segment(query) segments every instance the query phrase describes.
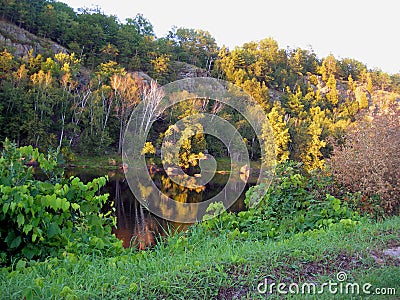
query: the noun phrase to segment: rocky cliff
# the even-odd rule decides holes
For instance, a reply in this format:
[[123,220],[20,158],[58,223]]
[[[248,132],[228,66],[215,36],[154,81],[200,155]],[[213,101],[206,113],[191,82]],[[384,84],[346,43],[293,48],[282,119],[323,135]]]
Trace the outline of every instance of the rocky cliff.
[[15,56],[26,56],[29,51],[33,51],[33,55],[40,54],[46,54],[63,52],[67,52],[67,49],[56,43],[48,39],[42,38],[30,33],[27,31],[15,25],[5,21],[0,20],[0,49],[7,48],[7,50]]

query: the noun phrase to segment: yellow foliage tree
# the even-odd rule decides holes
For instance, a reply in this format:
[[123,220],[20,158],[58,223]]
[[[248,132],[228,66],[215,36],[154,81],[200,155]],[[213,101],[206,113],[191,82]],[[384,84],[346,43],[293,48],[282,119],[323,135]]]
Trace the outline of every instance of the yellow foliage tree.
[[275,102],[271,110],[267,116],[271,127],[273,131],[275,143],[275,152],[277,164],[285,161],[289,158],[289,154],[288,145],[291,140],[288,127],[287,126],[283,119],[284,111],[282,107],[280,106],[279,102]]
[[304,165],[305,170],[310,171],[315,170],[313,169],[323,168],[324,164],[323,156],[321,152],[321,149],[326,146],[326,142],[321,139],[321,137],[323,130],[323,126],[326,121],[325,112],[321,111],[320,107],[310,108],[311,117],[309,121],[310,122],[307,131],[308,137],[308,141],[306,142],[304,151],[301,155],[301,159]]
[[333,74],[330,74],[327,84],[328,89],[329,87],[329,91],[326,95],[327,100],[334,106],[335,106],[338,104],[339,100],[339,96],[338,91],[336,87],[336,82],[335,78]]

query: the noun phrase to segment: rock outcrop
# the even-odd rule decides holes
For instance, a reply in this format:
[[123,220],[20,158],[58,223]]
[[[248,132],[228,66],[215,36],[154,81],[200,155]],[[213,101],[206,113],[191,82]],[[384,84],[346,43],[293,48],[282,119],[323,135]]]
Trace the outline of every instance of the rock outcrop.
[[35,35],[15,25],[5,21],[0,20],[0,47],[2,51],[5,47],[11,53],[15,56],[22,57],[28,55],[29,51],[33,51],[33,55],[42,54],[47,54],[63,52],[66,53],[67,49],[56,43],[48,39],[42,38]]
[[172,68],[175,72],[177,80],[181,79],[197,77],[210,77],[210,73],[206,70],[184,62],[173,61],[171,64]]

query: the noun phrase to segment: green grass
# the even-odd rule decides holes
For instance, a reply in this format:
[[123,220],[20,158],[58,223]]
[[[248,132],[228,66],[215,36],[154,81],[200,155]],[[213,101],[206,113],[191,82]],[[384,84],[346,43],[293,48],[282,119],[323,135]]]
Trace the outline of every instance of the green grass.
[[[133,251],[117,257],[105,258],[99,253],[78,258],[67,254],[63,259],[50,258],[45,262],[28,262],[26,267],[22,262],[12,266],[12,270],[0,269],[0,290],[2,299],[60,299],[229,299],[279,299],[283,298],[302,299],[350,299],[350,295],[330,294],[301,296],[297,295],[261,294],[257,292],[257,285],[267,277],[269,282],[282,283],[295,283],[313,282],[319,285],[330,280],[336,282],[336,274],[341,271],[345,271],[349,279],[345,282],[370,283],[373,290],[377,287],[396,288],[397,296],[362,295],[362,299],[395,299],[400,297],[400,261],[383,255],[381,250],[400,245],[400,217],[394,217],[382,223],[363,224],[351,229],[336,227],[326,232],[320,231],[297,235],[284,241],[262,240],[254,240],[235,237],[229,234],[217,234],[208,232],[202,226],[193,226],[190,231],[178,233],[150,250],[138,252]],[[383,260],[377,263],[371,253]]]

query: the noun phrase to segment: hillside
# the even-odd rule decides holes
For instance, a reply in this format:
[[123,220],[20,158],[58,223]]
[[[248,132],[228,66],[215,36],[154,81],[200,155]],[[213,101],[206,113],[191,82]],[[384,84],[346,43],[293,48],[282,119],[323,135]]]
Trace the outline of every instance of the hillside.
[[[340,139],[347,126],[368,110],[375,111],[377,106],[384,107],[400,101],[400,74],[389,75],[379,70],[370,70],[361,62],[350,58],[336,59],[333,54],[321,59],[313,51],[301,49],[281,49],[276,41],[271,38],[247,43],[233,50],[218,46],[210,33],[200,29],[174,28],[167,36],[156,38],[151,23],[141,14],[122,24],[116,17],[103,14],[100,9],[86,10],[76,13],[64,3],[41,0],[34,3],[26,0],[18,0],[1,7],[0,12],[4,19],[0,23],[0,46],[7,50],[2,52],[3,64],[0,69],[2,101],[1,105],[0,138],[9,137],[20,145],[33,145],[42,148],[62,146],[67,151],[83,154],[93,151],[98,154],[121,151],[123,133],[130,113],[143,96],[144,86],[154,79],[161,85],[184,78],[210,76],[234,83],[254,98],[264,109],[272,126],[280,129],[275,134],[279,162],[288,158],[303,162],[309,170],[322,166],[323,159],[329,157],[332,149],[332,140]],[[240,118],[233,116],[237,126],[242,126],[243,134],[255,159],[261,155],[248,124],[243,127]],[[182,117],[183,109],[161,122],[151,135],[151,142],[156,146],[160,131]],[[217,156],[223,156],[223,147],[208,140],[208,151]],[[124,88],[112,84],[111,77],[125,84]],[[136,90],[134,94],[128,95],[126,88]]]
[[[98,8],[75,11],[62,2],[47,0],[0,1],[0,261],[0,299],[276,299],[301,297],[324,299],[356,297],[374,298],[378,293],[385,293],[388,299],[396,299],[400,291],[400,196],[400,74],[388,74],[351,58],[320,57],[311,49],[282,49],[273,38],[251,41],[233,49],[218,46],[212,34],[201,29],[173,28],[165,37],[156,37],[150,20],[139,14],[122,22],[115,16],[106,15]],[[236,106],[203,94],[216,83],[218,92],[225,81],[223,98],[239,100]],[[193,77],[208,77],[187,80],[173,90],[166,84]],[[309,292],[295,290],[300,283],[309,288]],[[359,285],[371,290],[353,291]],[[153,213],[163,219],[150,219]],[[324,291],[317,294],[310,287]],[[290,293],[280,292],[287,286]],[[123,243],[118,237],[127,236]]]
[[[49,39],[38,36],[16,25],[5,20],[0,20],[0,48],[6,48],[13,56],[22,58],[30,53],[34,56],[40,54],[46,57],[51,56],[57,53],[68,53],[72,51]],[[205,77],[212,76],[210,72],[204,69],[188,63],[173,60],[170,64],[175,80],[194,77]],[[390,98],[395,97],[396,101],[400,101],[400,94],[395,94],[382,90],[377,90],[371,95],[368,94],[369,106],[374,104],[383,105]],[[346,80],[337,81],[337,89],[341,99],[345,99],[348,92],[348,85]],[[321,76],[317,76],[318,81],[317,85],[312,85],[314,91],[320,90],[324,96],[329,90]],[[278,100],[282,94],[281,91],[271,88],[268,94],[272,100]],[[148,81],[151,79],[144,71],[137,71],[138,75]],[[366,92],[366,86],[358,83],[357,90]]]
[[33,34],[11,23],[4,20],[0,20],[0,48],[2,49],[7,48],[14,56],[19,57],[27,56],[31,50],[33,55],[41,54],[47,56],[53,55],[60,52],[65,53],[67,52],[67,49],[49,39],[46,39]]

